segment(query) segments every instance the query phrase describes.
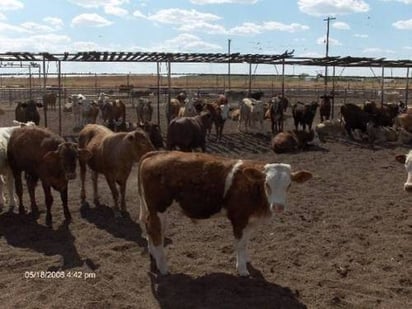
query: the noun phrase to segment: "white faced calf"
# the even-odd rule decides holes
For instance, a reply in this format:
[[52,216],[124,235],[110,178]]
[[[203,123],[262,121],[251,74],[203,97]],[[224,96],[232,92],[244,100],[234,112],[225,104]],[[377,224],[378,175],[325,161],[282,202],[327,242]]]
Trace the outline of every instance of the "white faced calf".
[[398,155],[395,157],[397,161],[405,165],[406,173],[407,171],[407,179],[404,185],[404,190],[408,192],[412,192],[412,151],[411,149],[407,155]]
[[270,217],[273,212],[279,213],[285,210],[287,191],[292,182],[303,182],[311,178],[311,173],[304,171],[292,172],[289,164],[265,164],[253,161],[235,160],[202,153],[186,153],[175,151],[170,152],[151,152],[142,157],[138,169],[139,181],[140,211],[140,219],[146,229],[149,251],[155,260],[157,268],[161,274],[167,274],[168,270],[163,244],[167,208],[175,201],[180,205],[184,214],[193,219],[206,219],[223,211],[232,225],[235,239],[236,267],[240,275],[248,276],[247,264],[249,260],[247,249],[247,242],[254,224],[261,219]]

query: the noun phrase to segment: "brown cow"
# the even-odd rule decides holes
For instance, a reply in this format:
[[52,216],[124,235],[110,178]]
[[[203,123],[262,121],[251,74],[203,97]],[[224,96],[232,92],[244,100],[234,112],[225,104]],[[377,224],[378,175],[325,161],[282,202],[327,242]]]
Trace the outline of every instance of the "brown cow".
[[170,123],[172,119],[176,118],[179,114],[180,108],[184,106],[187,96],[185,92],[180,92],[176,97],[171,99],[170,102],[168,102],[166,110],[166,116],[168,123]]
[[166,258],[163,248],[165,233],[166,209],[175,201],[179,204],[185,215],[192,219],[206,219],[220,213],[225,215],[231,223],[235,237],[236,267],[241,276],[248,276],[247,264],[250,260],[247,251],[247,242],[253,228],[261,220],[270,217],[272,213],[280,213],[285,210],[287,190],[292,181],[297,182],[303,182],[311,178],[311,173],[304,171],[292,172],[289,164],[267,164],[259,162],[233,159],[200,153],[186,153],[175,151],[169,152],[151,152],[141,158],[138,168],[139,182],[140,214],[139,218],[146,232],[149,252],[154,259],[157,267],[161,274],[167,274],[168,270]]
[[150,122],[152,119],[153,112],[153,108],[151,104],[151,100],[150,99],[141,97],[140,99],[139,97],[138,103],[136,109],[137,116],[137,120],[139,123]]
[[102,93],[98,97],[98,104],[100,108],[101,112],[101,116],[103,121],[110,129],[115,130],[116,126],[126,121],[126,107],[124,103],[119,99],[113,100],[114,101],[109,100],[108,96]]
[[[215,102],[211,103],[207,103],[205,106],[206,110],[212,110],[213,114],[214,114],[213,121],[216,131],[216,139],[220,141],[222,137],[224,125],[226,121],[226,120],[229,116],[229,112],[230,106],[229,106],[227,98],[223,95],[219,95]],[[209,130],[209,134],[210,136],[211,129]]]
[[172,119],[169,125],[167,135],[167,149],[172,150],[178,147],[183,151],[191,151],[200,146],[203,152],[207,151],[206,150],[206,134],[208,130],[210,130],[212,124],[213,118],[212,114],[209,112],[202,112],[201,114],[193,117],[186,117],[176,118]]
[[131,132],[120,132],[116,133],[104,126],[95,124],[87,124],[79,133],[79,146],[86,149],[91,152],[91,157],[86,160],[79,160],[81,176],[81,198],[82,204],[86,204],[85,180],[86,172],[86,163],[92,171],[92,176],[94,199],[95,205],[99,205],[98,189],[97,185],[98,175],[102,173],[105,177],[110,188],[114,202],[114,212],[117,217],[119,214],[119,192],[117,188],[116,183],[120,186],[120,207],[122,211],[126,211],[125,192],[126,194],[126,185],[133,163],[138,161],[142,155],[149,151],[155,150],[147,136],[141,129],[137,129]]
[[51,188],[60,192],[65,218],[67,222],[71,220],[70,212],[67,205],[68,191],[68,181],[76,177],[76,166],[77,156],[81,159],[86,159],[90,156],[90,152],[78,148],[77,144],[73,143],[65,142],[64,139],[46,128],[42,128],[31,126],[14,129],[10,138],[7,151],[8,160],[14,176],[16,192],[19,202],[19,214],[25,213],[22,197],[23,190],[22,185],[21,174],[24,170],[26,174],[27,185],[30,197],[32,215],[38,217],[38,209],[35,197],[35,187],[39,178],[42,182],[47,210],[46,219],[46,225],[51,226],[52,222],[51,207],[53,202],[53,198],[51,194]]
[[295,131],[280,132],[272,139],[271,144],[271,149],[276,153],[280,153],[293,152],[299,150],[303,150],[307,145],[307,143],[313,141],[314,137],[314,131],[312,130],[308,132],[306,131],[301,131],[293,130]]
[[56,105],[57,97],[56,93],[52,92],[53,93],[45,93],[42,98],[43,100],[43,104],[44,108],[46,111],[50,109],[51,110],[56,110]]

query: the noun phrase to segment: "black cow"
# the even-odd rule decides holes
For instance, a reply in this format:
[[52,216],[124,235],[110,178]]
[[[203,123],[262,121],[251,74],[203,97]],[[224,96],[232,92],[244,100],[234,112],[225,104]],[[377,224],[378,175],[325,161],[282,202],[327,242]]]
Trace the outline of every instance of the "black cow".
[[345,128],[349,136],[353,139],[352,130],[358,129],[363,132],[367,132],[367,124],[371,119],[371,115],[363,110],[358,106],[354,104],[350,103],[345,103],[347,104],[342,105],[340,111],[345,123]]
[[15,110],[15,120],[25,123],[29,121],[33,121],[36,125],[39,125],[40,119],[40,113],[39,113],[37,108],[39,107],[43,107],[43,104],[39,103],[38,103],[32,99],[30,100],[26,102],[18,102],[16,107]]
[[312,130],[312,126],[313,120],[315,116],[317,108],[319,104],[316,102],[308,103],[304,104],[304,103],[298,101],[297,103],[292,106],[292,113],[294,120],[295,129],[298,130],[299,125],[299,123],[302,127],[304,131],[308,125],[309,130]]
[[331,109],[331,99],[334,97],[330,95],[322,95],[324,96],[320,96],[320,104],[319,108],[320,116],[320,121],[323,122],[324,120],[328,120],[330,119]]
[[393,126],[395,117],[397,117],[401,110],[400,105],[396,104],[382,104],[379,108],[374,101],[366,101],[362,110],[369,114],[371,119],[376,126]]
[[213,117],[210,112],[202,112],[201,114],[196,116],[190,117],[186,117],[176,118],[172,119],[169,125],[167,135],[167,149],[172,151],[175,147],[179,147],[181,151],[189,152],[198,147],[202,147],[201,148],[204,153],[206,150],[206,133],[210,129],[212,125]]

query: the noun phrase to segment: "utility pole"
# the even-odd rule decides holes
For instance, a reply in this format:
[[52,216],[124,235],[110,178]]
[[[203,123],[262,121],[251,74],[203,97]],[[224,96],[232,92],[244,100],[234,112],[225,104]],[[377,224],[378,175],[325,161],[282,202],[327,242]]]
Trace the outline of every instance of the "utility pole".
[[230,63],[231,53],[230,49],[231,45],[231,39],[228,39],[228,88],[230,91],[231,87],[231,78]]
[[[327,18],[323,20],[327,22],[326,43],[326,58],[328,57],[329,51],[329,34],[330,22],[331,20],[335,20],[337,18],[331,17],[327,17]],[[325,65],[324,83],[325,88],[324,90],[326,96],[327,88],[328,68],[328,67],[329,66]]]

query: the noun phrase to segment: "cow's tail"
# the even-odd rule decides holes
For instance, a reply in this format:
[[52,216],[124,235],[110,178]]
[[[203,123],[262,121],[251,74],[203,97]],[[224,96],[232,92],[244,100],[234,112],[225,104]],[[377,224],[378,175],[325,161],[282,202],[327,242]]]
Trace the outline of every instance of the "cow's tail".
[[140,213],[139,214],[139,220],[141,223],[142,228],[145,232],[145,225],[147,218],[148,212],[149,212],[147,204],[145,197],[144,187],[142,179],[142,175],[141,171],[146,159],[164,151],[152,151],[145,154],[141,157],[139,161],[137,170],[138,178],[138,197]]

